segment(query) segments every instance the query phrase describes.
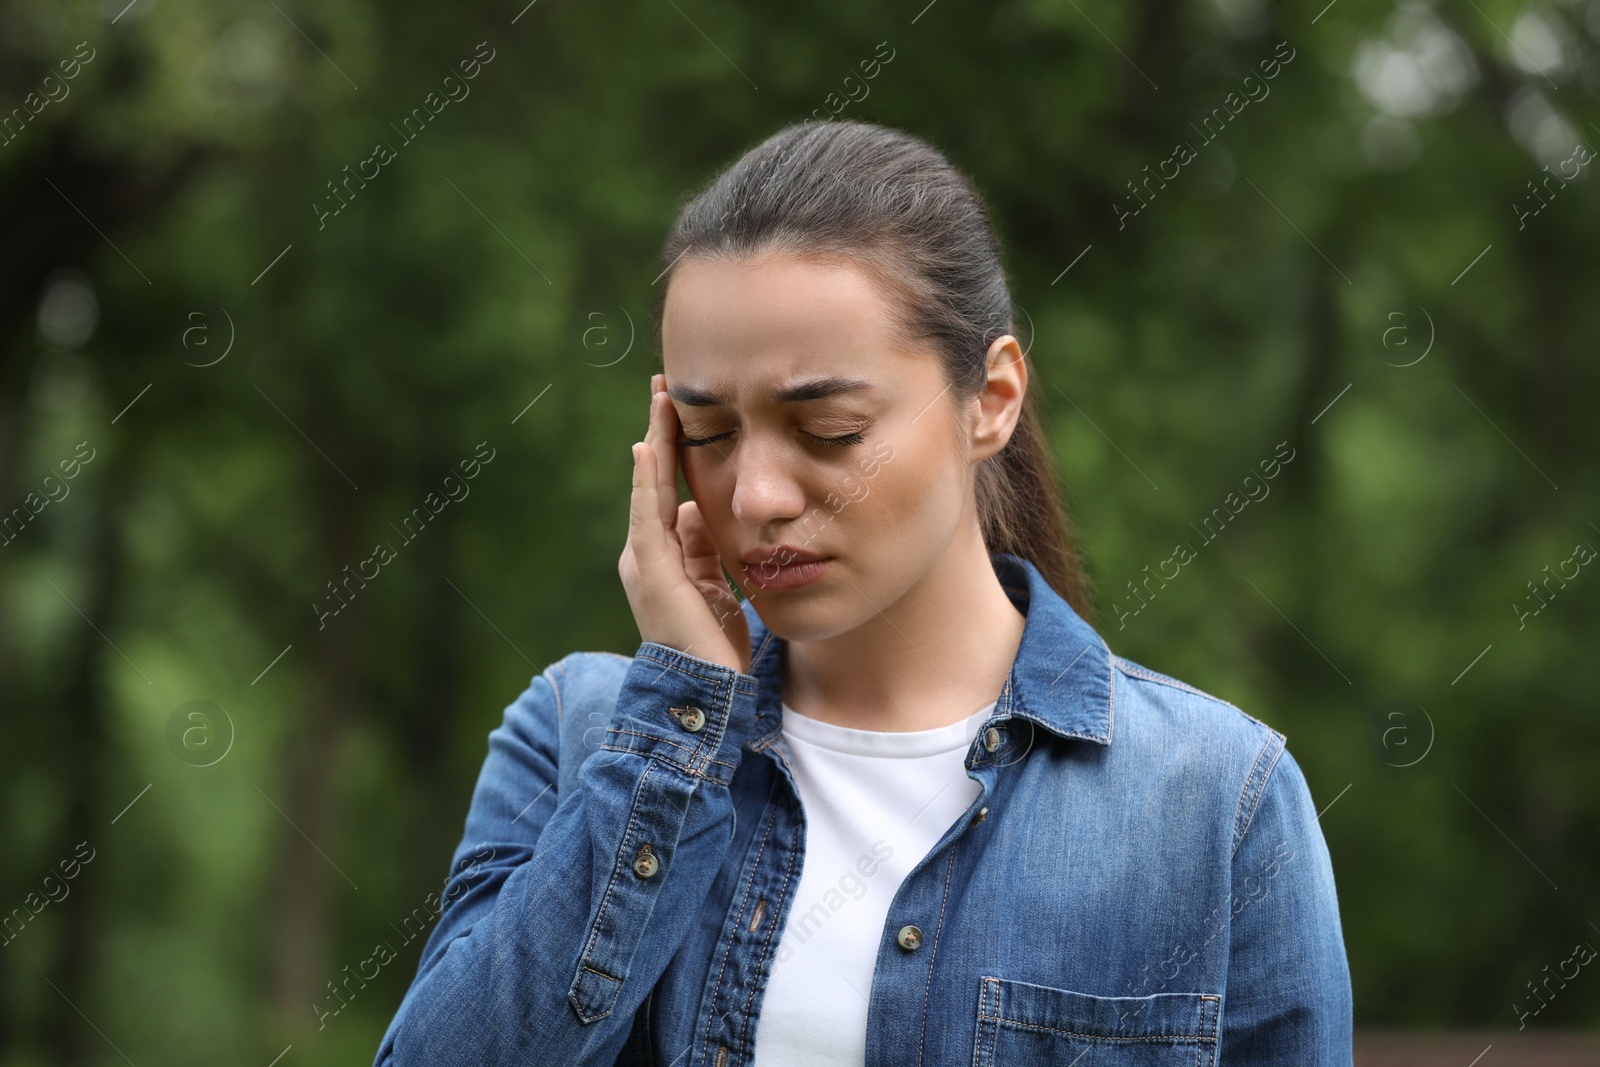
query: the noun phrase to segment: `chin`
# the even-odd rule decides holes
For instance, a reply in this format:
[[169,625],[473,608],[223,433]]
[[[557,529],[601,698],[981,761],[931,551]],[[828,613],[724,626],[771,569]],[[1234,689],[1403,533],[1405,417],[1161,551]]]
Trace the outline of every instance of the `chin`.
[[[770,632],[787,641],[814,641],[832,638],[851,631],[866,621],[866,615],[861,615],[858,609],[864,606],[852,590],[851,597],[856,604],[845,603],[835,597],[819,596],[803,600],[795,597],[796,591],[777,593],[767,593],[756,596],[752,602],[759,617]],[[869,607],[867,615],[875,614]]]
[[848,628],[840,628],[830,619],[817,620],[799,617],[801,613],[779,609],[774,611],[770,605],[764,609],[758,607],[757,611],[769,631],[776,636],[790,642],[816,641],[834,636]]

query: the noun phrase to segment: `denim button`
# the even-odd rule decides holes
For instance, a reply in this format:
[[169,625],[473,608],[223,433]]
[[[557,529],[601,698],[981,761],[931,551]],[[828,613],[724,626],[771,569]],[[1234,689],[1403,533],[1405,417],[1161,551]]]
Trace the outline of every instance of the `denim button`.
[[697,707],[689,706],[669,709],[679,721],[683,728],[690,732],[699,732],[705,724],[706,718],[704,712]]
[[914,950],[922,944],[922,933],[916,925],[906,925],[899,930],[897,940],[900,946],[909,950]]
[[975,814],[971,821],[973,826],[985,820],[989,809],[986,805]]
[[984,746],[987,751],[993,752],[1001,745],[1001,733],[998,728],[991,726],[985,732]]
[[650,844],[646,843],[641,846],[633,863],[633,870],[640,878],[649,878],[659,871],[659,861]]

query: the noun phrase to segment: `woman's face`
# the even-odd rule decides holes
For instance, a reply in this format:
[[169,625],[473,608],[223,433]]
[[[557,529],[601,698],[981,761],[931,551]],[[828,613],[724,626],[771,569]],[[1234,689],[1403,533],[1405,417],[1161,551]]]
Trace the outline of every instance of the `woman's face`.
[[[959,411],[932,352],[907,350],[893,338],[885,300],[870,277],[852,265],[770,255],[737,263],[686,258],[674,270],[662,319],[665,378],[681,425],[679,456],[687,483],[725,566],[772,631],[790,640],[816,640],[848,631],[894,604],[937,563],[965,522],[974,522],[971,465],[999,447],[972,443],[983,405],[976,399]],[[811,555],[827,559],[820,571],[797,566]],[[746,562],[779,549],[771,562]]]

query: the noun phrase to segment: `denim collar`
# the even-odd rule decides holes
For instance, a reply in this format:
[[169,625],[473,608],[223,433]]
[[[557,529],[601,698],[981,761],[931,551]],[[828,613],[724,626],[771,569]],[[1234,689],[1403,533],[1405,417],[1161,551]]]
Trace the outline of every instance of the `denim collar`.
[[[1049,584],[1031,561],[1011,553],[989,552],[991,562],[1005,592],[1026,619],[1021,643],[992,717],[1021,716],[1063,737],[1110,744],[1112,733],[1112,655],[1102,639]],[[741,604],[748,622],[753,652],[751,672],[758,680],[757,731],[776,729],[781,723],[781,653],[785,640],[769,631],[748,599]]]

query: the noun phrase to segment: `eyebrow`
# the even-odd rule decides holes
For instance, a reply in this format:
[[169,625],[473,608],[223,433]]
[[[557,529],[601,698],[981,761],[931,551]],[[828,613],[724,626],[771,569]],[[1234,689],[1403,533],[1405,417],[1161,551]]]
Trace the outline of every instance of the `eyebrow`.
[[[865,379],[853,377],[829,376],[802,381],[773,390],[768,394],[772,403],[790,403],[816,400],[871,388],[873,383]],[[686,406],[699,407],[728,406],[727,400],[721,393],[692,386],[679,384],[668,387],[669,395]]]

